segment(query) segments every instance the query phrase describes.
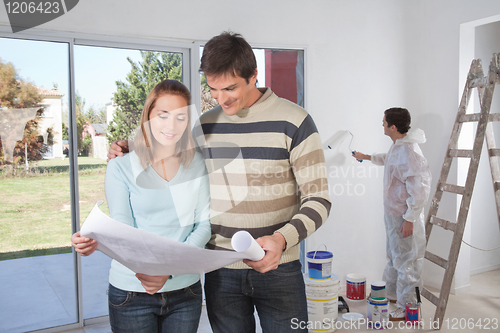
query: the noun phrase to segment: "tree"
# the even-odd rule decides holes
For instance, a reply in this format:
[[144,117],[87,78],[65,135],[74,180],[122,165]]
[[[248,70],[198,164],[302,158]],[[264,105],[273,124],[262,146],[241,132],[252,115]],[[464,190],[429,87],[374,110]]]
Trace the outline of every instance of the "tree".
[[[86,152],[89,150],[92,143],[92,138],[90,134],[84,132],[86,126],[95,123],[106,123],[106,109],[104,108],[98,109],[92,105],[85,111],[86,101],[77,90],[75,97],[77,132],[77,146],[79,154]],[[69,129],[67,124],[63,122],[62,125],[62,136],[63,140],[69,140]],[[63,119],[69,119],[67,109],[63,113]]]
[[[40,138],[40,134],[38,128],[40,117],[43,113],[43,108],[38,105],[43,99],[34,85],[29,82],[20,79],[14,66],[10,63],[5,63],[0,59],[0,141],[2,148],[0,151],[0,164],[11,163],[16,164],[24,162],[26,157],[26,152],[28,155],[28,160],[39,160],[48,151],[48,147]],[[49,133],[54,129],[48,129]]]
[[134,62],[129,58],[127,58],[132,67],[126,79],[127,83],[120,81],[116,81],[117,90],[114,94],[113,101],[117,105],[117,109],[111,122],[108,127],[107,136],[109,141],[128,139],[138,126],[141,114],[146,98],[150,91],[155,85],[163,80],[167,79],[182,80],[182,59],[180,54],[172,53],[164,53],[148,51],[141,51],[142,60],[139,64]]
[[218,106],[218,102],[211,96],[210,90],[206,80],[206,76],[202,74],[201,81],[201,109],[202,107],[201,113],[203,113],[217,106]]
[[85,113],[85,117],[87,118],[88,122],[92,124],[96,123],[99,124],[106,123],[106,108],[104,107],[98,110],[95,106],[91,105]]

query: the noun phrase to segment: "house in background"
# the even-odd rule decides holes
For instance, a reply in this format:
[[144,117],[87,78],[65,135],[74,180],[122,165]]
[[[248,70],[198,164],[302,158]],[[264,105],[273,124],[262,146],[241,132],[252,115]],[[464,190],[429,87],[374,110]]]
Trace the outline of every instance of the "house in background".
[[107,159],[108,143],[106,135],[107,129],[107,123],[98,124],[94,123],[94,124],[86,124],[82,133],[82,139],[83,139],[90,134],[92,139],[92,142],[89,149],[88,157],[99,158],[105,160]]
[[[58,91],[57,88],[47,89],[40,87],[36,87],[39,93],[43,98],[41,105],[45,107],[39,123],[39,133],[43,138],[43,142],[50,146],[48,152],[44,154],[43,158],[63,158],[62,120],[62,98],[64,94]],[[52,130],[48,129],[52,128]]]

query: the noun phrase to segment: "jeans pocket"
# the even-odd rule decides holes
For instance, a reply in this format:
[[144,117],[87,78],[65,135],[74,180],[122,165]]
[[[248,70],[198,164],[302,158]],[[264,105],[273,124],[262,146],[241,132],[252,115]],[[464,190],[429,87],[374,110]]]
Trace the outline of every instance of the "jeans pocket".
[[132,296],[132,292],[119,289],[110,285],[109,289],[108,298],[109,305],[115,308],[119,308],[125,306],[131,300]]
[[298,260],[290,262],[279,265],[277,269],[267,272],[271,275],[274,275],[278,277],[292,277],[298,275],[302,275],[301,266],[300,262]]
[[202,290],[200,281],[199,281],[194,284],[186,288],[187,291],[189,295],[195,298],[201,298],[202,296]]

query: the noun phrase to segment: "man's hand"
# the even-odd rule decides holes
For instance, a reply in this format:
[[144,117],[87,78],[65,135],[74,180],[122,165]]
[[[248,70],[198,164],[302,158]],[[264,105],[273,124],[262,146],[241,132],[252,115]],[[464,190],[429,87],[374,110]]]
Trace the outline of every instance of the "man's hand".
[[80,232],[76,232],[71,236],[72,246],[74,247],[76,252],[81,254],[83,256],[87,256],[93,253],[97,248],[97,242],[96,240],[81,236]]
[[107,156],[108,157],[107,162],[112,159],[118,156],[123,156],[124,153],[128,153],[129,151],[128,140],[116,140],[118,141],[114,141],[111,145],[108,153]]
[[412,235],[413,233],[413,223],[408,221],[404,221],[401,227],[400,231],[402,234],[403,238],[405,238]]
[[136,276],[141,282],[142,285],[145,289],[147,293],[153,295],[163,287],[167,281],[169,279],[170,275],[162,276],[151,276],[143,274],[137,273]]
[[360,162],[364,160],[371,160],[371,155],[364,154],[360,152],[356,151],[354,151],[353,150],[352,155],[358,162]]
[[270,236],[264,236],[256,239],[257,243],[262,247],[265,252],[264,258],[258,261],[254,261],[247,259],[243,260],[243,262],[260,273],[264,273],[274,269],[278,268],[281,255],[286,246],[286,242],[284,237],[281,233],[277,232]]

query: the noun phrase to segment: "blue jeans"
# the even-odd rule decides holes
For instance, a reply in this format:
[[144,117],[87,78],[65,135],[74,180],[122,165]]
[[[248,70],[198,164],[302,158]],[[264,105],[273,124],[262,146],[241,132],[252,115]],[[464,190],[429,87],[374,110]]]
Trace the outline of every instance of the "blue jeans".
[[114,333],[140,333],[171,332],[196,333],[198,328],[201,313],[202,303],[202,293],[201,284],[199,281],[194,284],[185,288],[168,292],[158,293],[151,295],[146,293],[126,291],[116,288],[110,284],[108,293],[109,307],[109,315],[111,328]]
[[222,268],[205,275],[205,290],[207,310],[211,326],[214,333],[254,333],[255,329],[254,306],[257,310],[263,333],[300,332],[307,332],[307,329],[295,329],[298,325],[293,323],[307,323],[307,305],[305,293],[305,286],[299,260],[279,265],[278,269],[267,272],[263,274],[251,269],[230,269]]

